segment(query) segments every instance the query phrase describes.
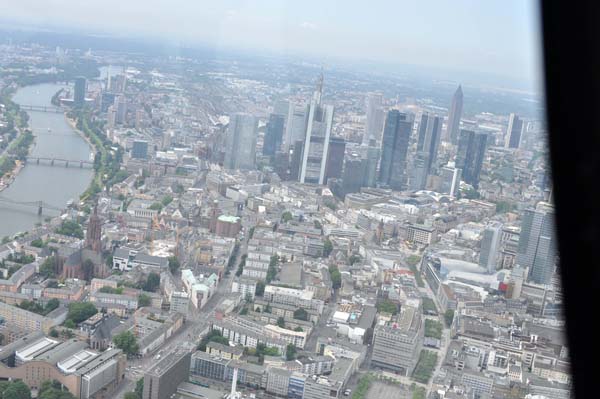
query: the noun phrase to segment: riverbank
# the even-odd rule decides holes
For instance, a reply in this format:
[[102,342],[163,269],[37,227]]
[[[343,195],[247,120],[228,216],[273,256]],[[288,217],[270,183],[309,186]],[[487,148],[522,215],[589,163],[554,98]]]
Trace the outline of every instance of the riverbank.
[[4,113],[6,117],[8,132],[9,136],[14,135],[6,147],[0,154],[0,193],[13,183],[16,177],[25,164],[18,158],[22,159],[28,155],[30,148],[34,141],[34,136],[28,128],[29,120],[29,116],[26,112],[21,110],[19,105],[12,101],[12,97],[15,92],[14,88],[5,87],[2,92],[2,97],[0,101],[4,108]]
[[[127,177],[127,173],[120,170],[123,152],[122,148],[109,140],[103,130],[102,124],[96,120],[93,120],[90,112],[83,110],[74,110],[67,115],[68,122],[78,134],[82,135],[94,150],[94,167],[95,175],[87,190],[80,196],[80,200],[84,201],[115,183],[123,180]],[[117,149],[113,149],[116,145]]]

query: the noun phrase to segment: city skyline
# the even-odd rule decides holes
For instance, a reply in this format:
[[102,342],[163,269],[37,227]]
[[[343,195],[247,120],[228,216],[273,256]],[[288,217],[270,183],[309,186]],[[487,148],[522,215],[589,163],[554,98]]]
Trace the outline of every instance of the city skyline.
[[[8,23],[24,24],[40,27],[81,30],[94,35],[154,39],[175,46],[192,46],[204,45],[220,51],[239,50],[314,58],[325,64],[349,61],[389,69],[399,65],[410,71],[420,66],[444,72],[453,71],[475,76],[483,74],[498,77],[497,82],[505,81],[507,87],[519,85],[530,90],[541,92],[540,48],[537,15],[537,3],[530,1],[493,4],[463,0],[452,4],[424,2],[403,2],[386,4],[387,12],[381,12],[384,7],[367,7],[344,3],[347,7],[335,7],[332,3],[318,7],[306,7],[311,13],[294,4],[263,0],[252,7],[242,1],[228,1],[218,5],[194,4],[165,4],[160,1],[141,4],[134,1],[118,5],[119,13],[110,12],[116,9],[111,0],[102,3],[82,5],[72,1],[56,1],[44,16],[35,13],[39,4],[34,0],[28,0],[17,5],[3,5],[2,18]],[[390,19],[394,15],[403,15],[403,24]]]

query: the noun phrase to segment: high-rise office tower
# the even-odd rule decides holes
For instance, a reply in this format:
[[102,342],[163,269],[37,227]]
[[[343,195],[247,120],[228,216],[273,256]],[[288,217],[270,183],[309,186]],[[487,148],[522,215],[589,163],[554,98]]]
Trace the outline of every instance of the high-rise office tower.
[[116,96],[114,102],[113,106],[115,110],[116,114],[115,122],[118,124],[123,124],[126,122],[127,110],[127,101],[125,97],[126,96],[120,95]]
[[255,165],[255,152],[257,136],[257,121],[254,116],[246,114],[239,113],[232,116],[228,127],[225,142],[225,150],[224,167],[230,169],[253,169]]
[[113,129],[115,127],[116,123],[116,110],[114,106],[115,105],[112,105],[108,107],[107,112],[107,125],[109,129]]
[[101,112],[107,112],[109,107],[115,103],[115,94],[113,93],[106,92],[102,92],[101,96],[101,100],[100,107]]
[[481,242],[481,247],[479,261],[479,265],[483,267],[491,274],[495,272],[498,262],[498,258],[502,234],[502,224],[494,221],[487,225],[483,232],[483,236]]
[[529,209],[524,211],[521,224],[521,230],[518,247],[516,264],[524,268],[529,268],[528,280],[540,284],[549,284],[555,270],[556,260],[556,237],[554,227],[554,211],[552,206],[547,203],[540,202],[535,209]]
[[355,153],[348,156],[345,161],[342,182],[342,187],[344,195],[351,193],[358,192],[364,185],[367,161],[358,154]]
[[462,116],[463,100],[463,94],[462,90],[461,85],[459,85],[453,96],[451,104],[449,110],[446,131],[446,141],[456,144],[459,136],[460,120]]
[[404,189],[406,185],[406,163],[407,153],[413,122],[412,115],[401,113],[397,110],[389,110],[384,126],[381,149],[381,160],[378,180],[380,184],[398,190]]
[[264,139],[263,150],[263,155],[273,156],[280,147],[283,135],[284,125],[284,121],[285,119],[283,115],[273,113],[271,114],[267,123],[266,128]]
[[369,144],[370,139],[380,140],[384,121],[384,113],[382,108],[383,96],[381,93],[372,93],[367,96],[366,101],[366,120],[365,131],[363,137],[363,144]]
[[119,93],[124,93],[126,89],[127,82],[127,78],[125,74],[118,74],[113,77],[110,78],[108,84],[108,90],[112,92]]
[[436,115],[431,115],[425,112],[422,116],[419,128],[419,134],[417,146],[417,151],[425,151],[428,155],[428,168],[431,169],[437,158],[438,151],[441,134],[442,121],[440,117]]
[[476,133],[472,131],[463,129],[460,134],[455,164],[457,168],[462,169],[462,176],[464,181],[476,188],[478,187],[480,174],[482,168],[487,142],[488,135],[484,133]]
[[86,85],[86,81],[85,77],[77,77],[76,79],[75,77],[74,92],[74,104],[76,107],[80,107],[84,105],[85,103]]
[[329,144],[333,120],[334,107],[330,105],[322,105],[321,101],[323,82],[323,77],[321,74],[317,89],[314,93],[309,107],[309,111],[306,125],[306,129],[299,180],[302,183],[324,184],[325,180],[325,174]]
[[284,144],[284,151],[288,152],[298,139],[304,141],[307,127],[307,120],[309,113],[309,107],[306,105],[297,105],[290,102],[288,110]]
[[328,151],[326,167],[325,180],[324,184],[326,184],[329,178],[340,178],[342,175],[342,173],[344,162],[346,143],[344,139],[339,137],[331,137],[329,143],[329,147]]
[[447,194],[456,197],[460,188],[460,182],[462,175],[462,170],[453,166],[446,166],[440,169],[441,186],[440,191],[443,194]]
[[380,154],[380,148],[373,146],[369,146],[366,151],[366,172],[364,184],[367,187],[374,187],[376,183],[377,173],[377,166],[379,162]]
[[518,116],[513,113],[511,113],[509,118],[509,122],[505,138],[505,148],[519,148],[523,129],[523,121]]
[[289,176],[290,180],[298,180],[300,174],[300,170],[302,162],[302,156],[304,143],[302,140],[298,140],[291,146],[291,150],[290,169]]

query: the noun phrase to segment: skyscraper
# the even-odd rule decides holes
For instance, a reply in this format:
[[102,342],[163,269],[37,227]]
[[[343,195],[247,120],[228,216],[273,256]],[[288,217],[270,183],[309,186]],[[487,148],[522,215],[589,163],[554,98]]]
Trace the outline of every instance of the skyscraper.
[[479,261],[479,265],[487,269],[488,273],[492,274],[496,271],[496,267],[498,263],[498,258],[502,233],[502,224],[494,221],[487,225],[483,232],[483,236],[481,242],[481,247]]
[[225,140],[225,150],[224,167],[230,169],[253,169],[255,165],[255,152],[257,136],[257,121],[254,116],[241,113],[233,115],[230,120]]
[[428,172],[429,157],[427,153],[423,151],[418,151],[413,158],[413,162],[411,170],[410,181],[410,190],[416,190],[414,191],[422,190],[426,187]]
[[413,123],[412,116],[402,113],[397,110],[389,110],[384,126],[381,149],[381,159],[379,175],[379,183],[397,190],[403,189],[406,184],[406,164],[407,152]]
[[285,135],[284,146],[284,151],[288,152],[297,140],[304,140],[307,126],[307,118],[309,114],[309,110],[307,105],[297,105],[290,102],[288,112]]
[[85,77],[77,77],[76,79],[75,77],[74,92],[74,104],[76,107],[80,107],[84,105],[85,103],[86,85],[86,81]]
[[458,139],[460,124],[460,120],[462,116],[463,100],[463,94],[462,90],[461,85],[459,85],[453,96],[451,104],[449,110],[446,131],[446,141],[456,144]]
[[519,239],[516,264],[524,268],[529,268],[528,280],[540,284],[549,284],[555,269],[556,261],[556,247],[557,243],[554,228],[554,214],[553,207],[547,203],[540,202],[536,208],[525,210],[523,214]]
[[367,162],[366,167],[366,172],[364,185],[367,187],[374,187],[376,182],[377,174],[377,166],[379,161],[380,155],[380,149],[374,146],[370,146],[367,148],[366,159]]
[[441,136],[442,119],[436,115],[431,115],[425,111],[422,115],[419,127],[419,134],[417,144],[417,153],[415,157],[415,163],[413,166],[413,174],[414,178],[410,188],[417,190],[424,189],[427,181],[427,177],[431,172],[436,160]]
[[331,137],[330,139],[328,152],[326,165],[325,184],[329,178],[340,178],[342,175],[342,173],[344,162],[346,143],[344,139],[339,137]]
[[304,142],[301,140],[297,140],[291,147],[290,165],[289,180],[298,180],[300,174],[300,170],[302,162],[302,157]]
[[127,110],[127,101],[124,95],[120,95],[115,97],[113,106],[116,113],[115,122],[118,124],[123,124],[126,122]]
[[267,123],[266,128],[264,139],[263,150],[263,155],[267,155],[272,156],[279,149],[283,137],[284,123],[285,119],[283,115],[273,113],[271,114]]
[[325,180],[325,172],[333,119],[334,108],[330,105],[323,106],[321,102],[323,82],[323,76],[321,75],[317,89],[314,93],[309,107],[309,111],[306,125],[306,129],[299,180],[302,183],[324,184]]
[[488,137],[486,133],[476,133],[472,131],[463,129],[460,134],[455,164],[457,168],[462,169],[463,180],[469,184],[476,188],[478,187],[480,174],[482,168]]
[[505,148],[519,148],[523,129],[523,121],[518,116],[513,113],[511,113],[509,118],[509,122],[505,138]]
[[364,184],[365,178],[367,160],[355,153],[350,155],[345,159],[342,183],[342,187],[344,195],[351,193],[358,192]]
[[383,127],[384,117],[384,113],[382,108],[383,96],[381,93],[372,93],[367,96],[366,101],[366,120],[365,131],[363,137],[363,144],[369,144],[370,139],[380,140]]

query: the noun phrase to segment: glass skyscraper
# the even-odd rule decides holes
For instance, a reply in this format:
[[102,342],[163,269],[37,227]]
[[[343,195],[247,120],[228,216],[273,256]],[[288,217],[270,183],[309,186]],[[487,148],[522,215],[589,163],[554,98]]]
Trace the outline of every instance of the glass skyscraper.
[[397,110],[390,110],[387,115],[384,127],[381,150],[381,159],[379,177],[378,181],[381,185],[388,186],[393,189],[400,190],[404,189],[406,185],[406,164],[407,152],[413,125],[412,115],[402,113]]

